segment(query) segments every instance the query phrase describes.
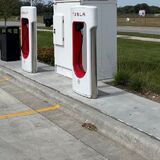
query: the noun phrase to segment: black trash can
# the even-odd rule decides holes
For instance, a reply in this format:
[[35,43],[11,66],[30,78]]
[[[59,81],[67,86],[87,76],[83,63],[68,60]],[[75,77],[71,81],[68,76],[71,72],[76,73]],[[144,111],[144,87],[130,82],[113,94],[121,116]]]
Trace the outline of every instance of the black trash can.
[[20,40],[19,27],[17,26],[0,26],[0,44],[1,56],[1,60],[6,61],[13,61],[20,60]]

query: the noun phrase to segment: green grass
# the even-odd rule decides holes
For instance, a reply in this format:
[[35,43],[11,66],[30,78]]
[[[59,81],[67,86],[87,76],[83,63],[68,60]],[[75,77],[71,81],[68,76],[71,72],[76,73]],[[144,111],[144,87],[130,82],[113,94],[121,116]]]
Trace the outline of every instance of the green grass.
[[53,36],[52,32],[38,32],[37,38],[38,40],[37,39],[38,43],[38,60],[42,62],[46,63],[50,65],[54,65],[54,56],[53,41]]
[[146,34],[139,33],[129,32],[130,33],[126,32],[120,32],[116,33],[119,35],[123,35],[134,36],[141,37],[152,38],[156,38],[160,39],[160,35]]
[[118,39],[118,72],[115,76],[116,85],[117,84],[121,83],[125,80],[121,78],[123,73],[127,79],[127,86],[133,90],[137,91],[141,90],[142,91],[151,91],[156,93],[160,93],[160,44],[158,43],[145,42],[133,40],[127,40],[119,38]]
[[[151,91],[156,93],[160,93],[160,45],[159,43],[151,42],[147,42],[132,40],[130,40],[118,38],[118,72],[116,76],[115,74],[115,84],[118,85],[122,85],[127,87],[132,90],[139,92],[146,91]],[[39,54],[38,59],[43,62],[53,65],[54,63],[53,42],[53,37],[52,39],[53,34],[50,32],[38,32],[38,49],[39,51],[38,56]],[[138,34],[139,37],[142,34]]]
[[37,40],[38,38],[38,48],[53,48],[53,36],[52,32],[44,32],[38,31]]

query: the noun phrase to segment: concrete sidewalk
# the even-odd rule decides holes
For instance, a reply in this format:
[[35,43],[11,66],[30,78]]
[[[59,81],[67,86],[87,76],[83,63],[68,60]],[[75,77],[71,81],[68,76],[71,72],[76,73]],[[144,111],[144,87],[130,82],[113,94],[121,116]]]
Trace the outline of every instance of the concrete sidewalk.
[[[144,98],[122,90],[108,85],[101,81],[99,83],[98,81],[99,95],[97,99],[89,99],[80,96],[73,92],[71,84],[72,83],[71,79],[65,77],[60,75],[56,74],[54,68],[50,66],[40,63],[38,65],[38,73],[34,74],[27,73],[21,70],[21,66],[19,61],[15,62],[6,62],[0,61],[0,65],[3,70],[8,70],[12,71],[12,76],[18,74],[28,78],[34,82],[39,84],[54,90],[52,91],[57,91],[61,94],[86,105],[86,110],[88,107],[95,109],[102,119],[105,115],[105,120],[102,121],[105,126],[109,121],[106,117],[112,118],[113,121],[109,125],[115,130],[113,134],[117,135],[121,139],[129,143],[135,143],[135,150],[139,151],[141,148],[146,154],[146,158],[149,154],[148,158],[155,157],[152,159],[158,160],[157,155],[160,155],[160,104]],[[120,126],[113,126],[117,121],[121,123]],[[93,115],[96,120],[100,124],[99,120],[97,115]],[[85,111],[87,115],[91,112]],[[126,126],[131,128],[126,130]],[[121,134],[125,134],[123,138]],[[140,142],[141,146],[137,146]],[[78,109],[82,112],[81,108]],[[121,126],[125,125],[125,128]],[[103,127],[101,130],[103,131]],[[146,147],[146,149],[143,148]]]

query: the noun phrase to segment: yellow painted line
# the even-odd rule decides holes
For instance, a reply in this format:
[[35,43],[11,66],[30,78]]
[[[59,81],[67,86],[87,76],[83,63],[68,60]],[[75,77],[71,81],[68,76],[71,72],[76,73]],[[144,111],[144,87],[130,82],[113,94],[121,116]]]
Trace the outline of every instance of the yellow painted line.
[[3,79],[7,81],[11,79],[11,77],[6,76],[2,78],[5,78]]
[[0,78],[0,82],[9,81],[11,78],[7,76],[2,77]]
[[28,115],[32,115],[38,113],[45,112],[58,109],[59,108],[61,107],[58,105],[54,105],[54,106],[42,108],[35,110],[29,109],[31,110],[25,111],[14,113],[6,114],[4,115],[0,115],[0,119],[2,119],[14,117],[24,116]]

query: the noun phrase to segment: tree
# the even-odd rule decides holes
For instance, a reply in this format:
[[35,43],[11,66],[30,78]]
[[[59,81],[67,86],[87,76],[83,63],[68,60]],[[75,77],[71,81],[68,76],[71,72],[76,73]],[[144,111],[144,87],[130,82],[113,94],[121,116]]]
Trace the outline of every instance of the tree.
[[135,10],[137,14],[139,11],[140,10],[145,10],[146,12],[146,13],[150,14],[150,6],[149,6],[145,3],[141,3],[143,4],[138,4],[135,6]]
[[33,6],[37,6],[39,4],[43,4],[44,3],[43,0],[22,0],[23,2],[28,3],[31,5],[31,1],[32,3]]
[[43,13],[46,14],[53,14],[53,2],[52,1],[48,1],[48,3],[44,5]]
[[31,0],[33,1],[33,5],[37,6],[35,5],[39,4],[43,4],[44,3],[43,0]]
[[0,14],[4,19],[4,23],[6,27],[7,19],[13,15],[17,14],[19,11],[19,0],[0,0]]
[[151,14],[153,14],[160,13],[160,7],[155,6],[151,6],[150,9]]
[[42,15],[44,11],[45,5],[44,6],[44,1],[42,0],[22,0],[21,2],[21,6],[30,6],[32,2],[32,5],[37,7],[37,13],[38,15]]
[[160,7],[156,6],[150,6],[145,3],[141,3],[143,4],[138,4],[134,6],[130,6],[118,7],[117,12],[118,10],[118,15],[133,14],[138,14],[139,12],[139,10],[145,10],[147,14],[153,14],[160,13]]

